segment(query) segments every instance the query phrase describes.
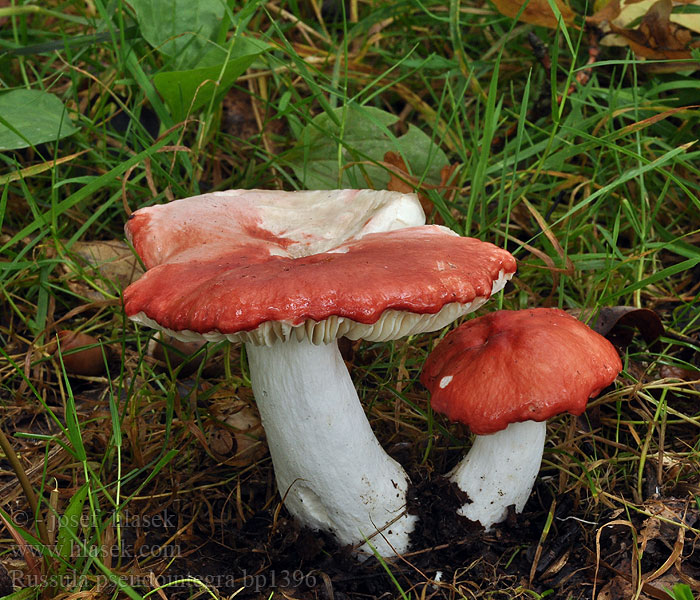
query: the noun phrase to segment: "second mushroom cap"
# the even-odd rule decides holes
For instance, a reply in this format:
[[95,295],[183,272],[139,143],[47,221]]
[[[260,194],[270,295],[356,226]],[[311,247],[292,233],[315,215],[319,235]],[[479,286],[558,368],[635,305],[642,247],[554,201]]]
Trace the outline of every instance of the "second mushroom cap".
[[610,342],[570,315],[559,309],[537,308],[518,311],[497,311],[469,321],[448,334],[434,350],[424,365],[421,381],[431,391],[431,406],[437,411],[468,426],[472,432],[481,435],[504,430],[511,422],[542,421],[565,411],[579,416],[585,409],[588,400],[612,382],[622,367],[618,354]]

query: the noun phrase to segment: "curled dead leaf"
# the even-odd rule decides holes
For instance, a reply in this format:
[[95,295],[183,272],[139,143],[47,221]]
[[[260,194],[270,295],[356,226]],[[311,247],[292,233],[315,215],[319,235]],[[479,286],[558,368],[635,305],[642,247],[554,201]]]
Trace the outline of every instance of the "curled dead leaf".
[[[501,14],[513,18],[517,17],[520,21],[534,25],[555,29],[559,28],[559,21],[557,16],[553,11],[548,0],[529,0],[521,14],[520,11],[525,1],[517,0],[493,0],[496,7]],[[564,24],[570,25],[573,23],[575,15],[571,8],[561,0],[553,0],[560,13]]]
[[242,400],[235,400],[231,402],[229,396],[229,403],[224,402],[223,398],[212,407],[212,414],[216,415],[220,411],[229,413],[219,422],[212,423],[207,430],[208,445],[215,457],[231,466],[244,467],[255,463],[266,454],[267,448],[264,439],[265,435],[258,412],[254,406]]
[[634,589],[631,583],[620,576],[615,576],[604,585],[597,596],[595,600],[617,600],[621,598],[628,598],[633,596]]
[[659,0],[650,8],[637,29],[620,28],[611,22],[611,30],[625,38],[635,53],[646,58],[657,59],[687,59],[691,57],[690,51],[687,47],[692,39],[689,31],[674,24],[669,19],[672,4],[670,0]]
[[404,193],[413,193],[414,187],[410,182],[413,178],[408,172],[408,168],[403,158],[397,152],[387,151],[384,156],[384,161],[389,169],[390,173],[390,179],[386,190]]
[[[403,193],[413,193],[419,185],[426,189],[431,189],[446,190],[450,188],[450,183],[458,164],[447,165],[442,168],[440,172],[440,184],[435,186],[422,183],[414,176],[410,175],[409,169],[401,155],[391,151],[385,153],[383,163],[390,173],[390,179],[387,185],[387,190]],[[423,192],[418,192],[418,197],[424,212],[428,217],[435,212],[435,207],[430,199]],[[439,224],[445,224],[439,213],[435,213],[432,223]]]
[[659,377],[666,379],[677,379],[682,381],[693,382],[692,386],[696,391],[700,391],[700,370],[680,367],[671,365],[662,365],[659,370]]
[[618,18],[621,12],[620,0],[612,0],[603,6],[592,15],[586,18],[586,24],[593,25],[598,27],[611,22]]
[[650,309],[625,306],[602,307],[593,329],[606,337],[615,345],[620,348],[626,347],[631,343],[635,330],[639,331],[646,343],[650,345],[657,341],[659,337],[663,335],[665,330],[660,318],[654,311]]
[[[674,4],[673,0],[658,0],[649,6],[647,1],[636,3],[628,1],[621,5],[619,0],[614,0],[586,20],[588,23],[598,26],[602,26],[603,30],[617,34],[617,38],[627,45],[639,56],[650,59],[662,60],[666,59],[681,60],[688,60],[692,58],[691,50],[700,46],[700,42],[694,40],[690,29],[679,24],[679,15],[671,15]],[[637,28],[628,28],[627,25],[637,19],[640,11],[646,9]],[[604,38],[602,43],[609,45],[616,45],[615,39]],[[680,19],[681,24],[691,23],[687,20]]]

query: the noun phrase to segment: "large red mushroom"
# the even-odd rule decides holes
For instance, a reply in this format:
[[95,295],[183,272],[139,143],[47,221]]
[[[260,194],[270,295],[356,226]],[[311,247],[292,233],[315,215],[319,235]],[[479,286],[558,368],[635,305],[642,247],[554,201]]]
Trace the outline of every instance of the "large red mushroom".
[[557,309],[538,308],[518,311],[498,311],[471,320],[449,333],[430,354],[423,368],[421,380],[431,393],[431,407],[452,420],[467,425],[476,437],[468,454],[449,476],[470,498],[458,512],[471,520],[480,522],[486,529],[506,518],[508,506],[515,505],[516,512],[521,512],[533,487],[543,455],[547,419],[561,413],[582,414],[589,398],[597,395],[614,380],[622,368],[619,356],[610,342],[564,311]]
[[242,341],[246,344],[252,384],[273,461],[278,487],[289,511],[304,525],[333,533],[342,544],[361,544],[367,537],[382,556],[405,551],[415,518],[404,511],[408,479],[402,467],[384,452],[371,430],[337,346],[337,337],[382,341],[440,328],[484,303],[515,271],[515,261],[508,252],[437,226],[414,227],[425,219],[415,196],[388,192],[345,190],[298,192],[238,190],[185,199],[135,211],[125,230],[149,271],[124,291],[125,311],[130,318],[184,340],[196,339]]

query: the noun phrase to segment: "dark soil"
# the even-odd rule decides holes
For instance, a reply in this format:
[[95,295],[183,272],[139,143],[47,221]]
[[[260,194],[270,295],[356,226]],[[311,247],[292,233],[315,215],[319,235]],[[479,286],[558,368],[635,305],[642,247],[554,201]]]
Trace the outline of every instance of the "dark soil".
[[[186,572],[217,588],[223,597],[236,593],[236,598],[298,598],[353,599],[401,597],[402,592],[408,597],[452,598],[459,594],[476,597],[492,592],[494,598],[532,598],[531,591],[551,598],[592,599],[595,586],[595,598],[614,600],[631,596],[635,560],[641,555],[634,547],[633,529],[645,546],[640,565],[647,577],[659,570],[661,574],[642,586],[642,598],[671,599],[664,590],[700,571],[700,557],[696,551],[697,539],[671,523],[658,527],[659,520],[635,514],[631,519],[605,509],[591,518],[576,513],[575,499],[567,496],[554,498],[546,484],[539,483],[522,515],[510,514],[508,520],[486,533],[480,525],[456,515],[455,510],[465,499],[463,494],[443,477],[417,479],[413,473],[415,484],[410,491],[409,511],[420,515],[420,524],[413,537],[411,551],[401,558],[386,560],[386,566],[372,558],[360,563],[347,548],[338,547],[328,536],[300,528],[281,511],[276,520],[270,511],[257,513],[238,530],[232,529],[225,536],[225,544],[205,543],[192,554],[177,560],[169,571]],[[671,520],[692,527],[697,519],[697,508],[671,498],[649,500],[649,511],[661,511]],[[194,589],[181,589],[170,598],[188,598]],[[672,563],[674,549],[683,565],[683,575]]]

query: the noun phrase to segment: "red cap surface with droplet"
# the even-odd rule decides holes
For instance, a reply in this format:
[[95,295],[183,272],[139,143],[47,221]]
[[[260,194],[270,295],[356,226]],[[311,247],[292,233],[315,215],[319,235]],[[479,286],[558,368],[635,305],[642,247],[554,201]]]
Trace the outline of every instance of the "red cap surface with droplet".
[[619,356],[610,342],[581,322],[559,309],[538,308],[518,311],[498,311],[469,321],[448,334],[427,358],[420,380],[431,393],[432,409],[468,426],[478,436],[504,430],[509,424],[529,420],[542,421],[565,411],[579,416],[584,411],[588,400],[614,381],[622,366]]
[[233,247],[228,254],[208,257],[203,253],[184,262],[173,262],[155,266],[123,292],[127,316],[142,312],[162,326],[174,331],[185,330],[204,333],[212,331],[227,333],[250,330],[267,321],[284,321],[294,325],[310,319],[318,322],[331,316],[342,316],[360,323],[373,323],[388,309],[433,314],[449,303],[468,303],[479,297],[490,297],[494,283],[502,272],[511,273],[515,270],[515,262],[511,255],[491,244],[470,238],[462,238],[436,226],[422,226],[381,233],[373,233],[327,252],[296,258],[268,254],[262,245]]

